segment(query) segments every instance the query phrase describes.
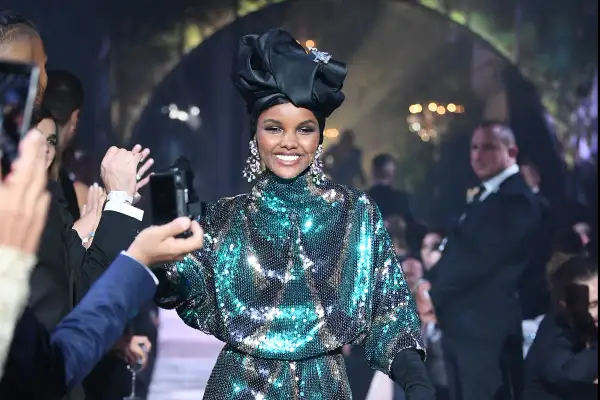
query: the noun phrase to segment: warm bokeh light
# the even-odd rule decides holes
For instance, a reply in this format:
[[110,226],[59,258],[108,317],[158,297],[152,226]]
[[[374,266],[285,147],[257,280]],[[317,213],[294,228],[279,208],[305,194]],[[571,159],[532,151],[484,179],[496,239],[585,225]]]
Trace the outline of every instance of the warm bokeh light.
[[446,112],[446,108],[443,106],[438,106],[437,109],[437,113],[441,115],[445,114]]
[[310,39],[305,42],[305,47],[310,48],[314,48],[316,47],[316,43],[312,40],[311,41]]
[[410,130],[414,132],[418,132],[421,128],[421,124],[417,122],[410,124]]
[[464,107],[459,105],[457,106],[456,107],[456,113],[464,113]]
[[422,112],[422,106],[419,104],[414,104],[409,107],[409,111],[414,114],[416,114]]
[[456,112],[456,108],[457,109],[455,104],[451,103],[447,105],[447,110],[450,112]]
[[339,130],[335,128],[329,128],[324,130],[324,136],[328,138],[334,138],[338,136],[339,136]]
[[429,103],[428,107],[429,111],[434,112],[436,111],[438,107],[437,104],[432,102],[433,103]]

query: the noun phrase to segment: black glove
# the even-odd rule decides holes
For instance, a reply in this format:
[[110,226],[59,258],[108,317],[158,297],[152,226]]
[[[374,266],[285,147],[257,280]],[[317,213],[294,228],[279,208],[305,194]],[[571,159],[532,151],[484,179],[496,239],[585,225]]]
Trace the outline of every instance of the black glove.
[[391,378],[402,387],[406,395],[407,400],[436,400],[435,391],[431,383],[424,363],[419,352],[413,348],[408,348],[397,354],[392,364],[391,373]]

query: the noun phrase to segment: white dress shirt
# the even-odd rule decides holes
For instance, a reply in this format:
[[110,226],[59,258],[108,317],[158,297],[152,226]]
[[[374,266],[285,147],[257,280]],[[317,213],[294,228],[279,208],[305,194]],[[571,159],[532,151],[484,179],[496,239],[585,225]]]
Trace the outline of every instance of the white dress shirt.
[[501,172],[495,176],[487,180],[482,183],[483,187],[485,187],[485,191],[479,197],[478,201],[482,201],[486,199],[490,194],[497,192],[504,181],[510,177],[520,172],[520,168],[517,164],[513,164],[513,165],[505,169]]
[[114,196],[111,194],[115,194],[127,197],[125,192],[115,191],[111,191],[111,192],[104,208],[105,211],[111,211],[118,212],[141,221],[143,220],[144,211],[135,207],[129,203],[125,201],[121,201],[110,199],[120,196]]

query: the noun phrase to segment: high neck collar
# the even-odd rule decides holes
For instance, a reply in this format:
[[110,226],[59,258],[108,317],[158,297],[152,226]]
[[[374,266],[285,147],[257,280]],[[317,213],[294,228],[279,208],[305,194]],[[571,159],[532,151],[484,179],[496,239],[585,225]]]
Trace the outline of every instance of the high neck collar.
[[279,207],[289,208],[298,205],[306,205],[306,203],[315,200],[317,197],[318,189],[307,170],[293,179],[283,179],[268,170],[264,171],[260,176],[253,190],[253,194],[259,197],[268,204]]

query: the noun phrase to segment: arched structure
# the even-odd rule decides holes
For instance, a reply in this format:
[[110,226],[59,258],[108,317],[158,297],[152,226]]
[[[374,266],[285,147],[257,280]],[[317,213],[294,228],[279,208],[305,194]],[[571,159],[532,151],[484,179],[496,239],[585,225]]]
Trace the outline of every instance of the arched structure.
[[[370,0],[368,8],[361,0],[345,1],[343,10],[334,2],[296,0],[277,4],[239,19],[215,33],[187,55],[156,89],[133,133],[134,141],[153,146],[159,165],[166,165],[182,152],[191,159],[197,174],[199,194],[206,200],[239,192],[243,186],[240,172],[247,153],[247,143],[250,138],[245,110],[229,79],[233,51],[240,35],[282,25],[301,40],[313,39],[319,47],[348,62],[351,71],[344,89],[347,100],[328,122],[329,126],[337,129],[352,128],[358,132],[358,145],[363,148],[365,165],[375,153],[385,151],[391,152],[408,161],[406,166],[415,165],[415,157],[432,157],[416,134],[408,131],[407,119],[409,106],[413,103],[428,103],[431,99],[444,104],[457,103],[464,105],[467,111],[462,117],[478,119],[487,101],[502,91],[502,81],[499,77],[499,71],[510,64],[483,40],[473,36],[468,29],[419,4],[387,0]],[[441,133],[450,125],[458,123],[461,116],[446,114],[429,116],[434,128]],[[198,106],[201,125],[179,120],[177,112],[169,113],[170,103],[189,113]],[[358,16],[362,24],[355,24]],[[472,66],[483,61],[485,65]]]
[[[119,102],[113,108],[113,122],[125,141],[129,140],[132,128],[146,105],[155,86],[161,82],[180,61],[184,53],[193,49],[235,19],[248,16],[255,12],[262,12],[269,7],[310,8],[316,16],[327,8],[335,8],[338,18],[359,6],[364,9],[377,7],[378,0],[373,0],[368,2],[353,0],[324,0],[317,2],[310,0],[248,0],[226,1],[207,0],[201,3],[170,5],[160,24],[151,24],[154,33],[150,36],[144,34],[142,39],[131,34],[131,24],[139,19],[139,15],[126,17],[125,34],[119,35],[115,47],[115,58],[118,60],[113,68],[116,92],[114,95]],[[431,0],[392,0],[398,3],[404,3],[414,7],[423,7],[462,26],[485,41],[487,46],[495,52],[510,59],[512,52],[506,41],[506,34],[494,36],[492,27],[497,17],[496,10],[485,11],[488,7],[483,6],[477,15],[484,18],[471,18],[472,14],[461,9],[462,2]],[[353,30],[362,25],[362,14],[357,14]],[[334,15],[328,23],[336,20]],[[456,3],[454,7],[446,5]],[[147,26],[142,31],[151,29]]]

